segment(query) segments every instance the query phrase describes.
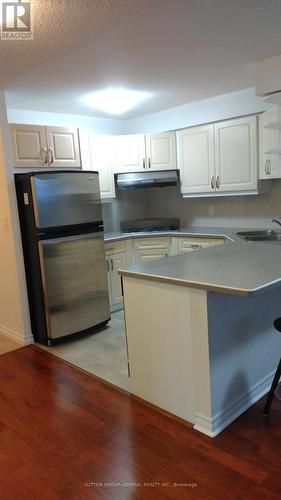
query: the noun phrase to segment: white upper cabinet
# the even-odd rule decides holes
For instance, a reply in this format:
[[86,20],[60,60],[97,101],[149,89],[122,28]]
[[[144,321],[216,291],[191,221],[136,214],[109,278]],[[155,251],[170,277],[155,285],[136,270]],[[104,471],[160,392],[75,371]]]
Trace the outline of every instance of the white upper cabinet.
[[145,144],[143,135],[126,135],[122,136],[115,136],[115,165],[114,172],[134,172],[146,169],[145,156]]
[[259,117],[259,143],[260,147],[259,170],[259,179],[278,178],[281,176],[280,168],[281,158],[281,106],[274,106],[273,108],[263,113]]
[[10,127],[10,133],[14,167],[34,168],[47,167],[57,168],[81,167],[78,130],[72,128],[54,127],[50,127],[27,125],[18,125],[12,124]]
[[99,172],[100,188],[101,194],[101,198],[105,199],[108,198],[115,198],[115,187],[113,170],[114,158],[114,138],[110,136],[104,136],[90,135],[90,147],[91,163],[92,169]]
[[47,147],[45,128],[44,126],[14,125],[10,125],[10,135],[13,158],[13,163],[14,167],[24,167],[28,168],[30,167],[34,168],[48,166]]
[[175,132],[168,132],[166,133],[139,135],[141,134],[118,136],[116,137],[115,148],[116,158],[114,172],[134,172],[148,170],[164,170],[177,168],[176,165],[176,147]]
[[206,196],[234,193],[252,193],[257,192],[257,160],[257,116],[247,116],[247,117],[220,122],[213,124],[178,131],[178,158],[181,180],[181,193],[186,196]]
[[215,140],[215,159],[216,181],[216,187],[217,191],[249,191],[257,189],[257,120],[256,116],[251,116],[243,118],[236,119],[214,124]]
[[148,134],[145,136],[146,150],[146,168],[153,170],[169,170],[177,168],[176,157],[176,136],[174,132],[169,132],[165,133],[153,134]]
[[97,135],[89,134],[85,131],[80,130],[80,142],[82,166],[82,170],[88,170],[97,171],[99,174],[100,191],[102,199],[115,198],[115,188],[113,171],[114,155],[114,137],[110,136]]
[[60,168],[69,167],[80,167],[81,165],[79,145],[78,134],[78,130],[73,128],[53,127],[46,127],[46,133],[48,149],[48,158],[50,166],[55,168],[62,167]]
[[214,135],[213,124],[189,128],[181,130],[177,133],[178,159],[178,164],[180,169],[181,185],[181,189],[182,193],[207,193],[215,190],[215,174],[214,151]]

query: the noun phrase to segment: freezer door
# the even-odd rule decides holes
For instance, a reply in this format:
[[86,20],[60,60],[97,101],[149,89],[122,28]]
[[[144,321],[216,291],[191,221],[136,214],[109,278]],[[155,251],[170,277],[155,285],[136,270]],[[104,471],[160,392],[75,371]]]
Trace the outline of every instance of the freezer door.
[[36,225],[38,229],[58,227],[88,223],[94,223],[102,220],[100,198],[99,179],[97,173],[83,172],[61,172],[34,174],[31,178],[31,186]]
[[103,233],[92,233],[90,234],[39,241],[39,250],[47,327],[49,339],[54,339],[75,333],[102,323],[110,318],[107,277]]

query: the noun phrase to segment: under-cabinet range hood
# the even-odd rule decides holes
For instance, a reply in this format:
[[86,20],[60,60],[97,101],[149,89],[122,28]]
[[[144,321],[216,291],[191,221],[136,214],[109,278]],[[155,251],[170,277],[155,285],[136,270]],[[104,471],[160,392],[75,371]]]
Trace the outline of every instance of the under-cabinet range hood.
[[179,182],[179,170],[163,170],[161,171],[149,171],[141,172],[125,173],[121,173],[115,174],[117,187],[122,190],[129,189],[134,189],[152,187],[177,186]]

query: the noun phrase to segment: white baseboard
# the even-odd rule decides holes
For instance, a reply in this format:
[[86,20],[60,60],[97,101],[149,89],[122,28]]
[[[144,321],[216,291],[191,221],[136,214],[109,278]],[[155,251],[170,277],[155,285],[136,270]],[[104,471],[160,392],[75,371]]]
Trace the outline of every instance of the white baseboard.
[[269,391],[275,371],[275,369],[257,383],[245,394],[238,400],[236,401],[230,406],[224,410],[215,414],[213,418],[206,417],[205,415],[198,413],[195,414],[195,422],[194,429],[207,435],[210,437],[214,437],[220,433],[224,429],[238,417]]
[[32,335],[29,336],[24,338],[16,332],[1,325],[0,326],[0,334],[19,344],[21,346],[26,346],[31,344],[34,343],[34,339]]

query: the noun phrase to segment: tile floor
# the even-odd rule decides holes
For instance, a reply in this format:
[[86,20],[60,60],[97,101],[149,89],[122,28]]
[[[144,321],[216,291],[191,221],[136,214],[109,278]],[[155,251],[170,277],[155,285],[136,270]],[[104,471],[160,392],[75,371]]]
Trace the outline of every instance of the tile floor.
[[0,335],[0,355],[20,348],[21,347],[18,343],[11,340],[9,338],[2,335]]
[[125,337],[124,314],[122,310],[111,315],[111,320],[106,327],[93,334],[67,341],[56,346],[49,347],[43,346],[38,344],[38,347],[48,351],[62,359],[71,363],[76,366],[96,375],[125,390],[129,390],[129,378],[127,372],[127,358]]

